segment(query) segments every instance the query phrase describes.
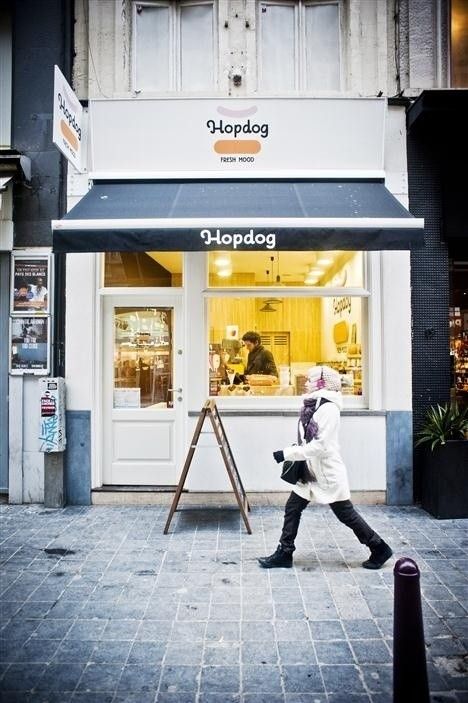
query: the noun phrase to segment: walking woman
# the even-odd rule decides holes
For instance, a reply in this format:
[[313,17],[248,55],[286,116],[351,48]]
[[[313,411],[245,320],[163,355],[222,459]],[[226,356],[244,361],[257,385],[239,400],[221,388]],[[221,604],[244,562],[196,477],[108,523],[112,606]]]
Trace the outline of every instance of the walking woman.
[[326,366],[318,366],[310,369],[306,386],[308,393],[305,397],[300,419],[303,437],[301,445],[294,445],[274,452],[273,456],[278,463],[288,460],[306,460],[310,474],[307,480],[296,483],[286,504],[283,527],[278,548],[272,555],[257,559],[263,568],[292,567],[295,542],[302,512],[311,500],[321,504],[328,504],[337,518],[353,531],[359,541],[370,549],[370,557],[361,564],[366,569],[380,569],[392,555],[392,550],[384,541],[365,521],[355,509],[351,501],[346,468],[340,453],[338,437],[342,404],[341,380],[337,371]]

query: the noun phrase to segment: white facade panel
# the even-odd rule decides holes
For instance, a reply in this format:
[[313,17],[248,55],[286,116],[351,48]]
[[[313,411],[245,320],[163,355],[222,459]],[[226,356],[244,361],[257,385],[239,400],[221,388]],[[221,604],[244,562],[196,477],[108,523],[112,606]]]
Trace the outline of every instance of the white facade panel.
[[296,98],[274,99],[180,99],[163,100],[97,100],[90,103],[91,170],[95,174],[126,173],[129,178],[132,174],[183,172],[215,171],[225,175],[238,171],[254,174],[260,170],[274,172],[300,170],[307,172],[322,171],[382,171],[384,159],[384,123],[386,104],[385,99],[302,99]]
[[382,318],[382,341],[383,388],[386,410],[411,410],[412,404],[411,343],[411,297],[410,274],[410,252],[382,252],[382,298],[384,302]]
[[146,460],[151,461],[166,460],[172,457],[172,431],[173,427],[172,423],[130,422],[126,421],[120,422],[116,420],[115,425],[113,456],[114,461],[119,462],[127,460]]
[[93,254],[73,254],[67,256],[67,273],[66,306],[67,311],[65,336],[67,352],[66,361],[67,410],[81,410],[93,408],[94,388],[94,371],[96,356],[99,351],[95,348],[96,316],[96,270],[97,256]]
[[[295,417],[267,416],[244,416],[237,417],[224,417],[223,422],[231,449],[244,486],[247,492],[270,491],[287,491],[291,487],[280,479],[280,466],[273,460],[272,452],[292,443],[296,435],[297,421]],[[341,420],[340,442],[343,458],[347,466],[351,490],[368,491],[386,491],[385,416],[344,416]],[[220,450],[216,446],[214,435],[203,435],[199,443],[203,447],[196,450],[185,486],[191,491],[226,491],[231,488]],[[193,434],[197,418],[189,418],[189,437]],[[211,428],[208,419],[205,424],[205,429]]]

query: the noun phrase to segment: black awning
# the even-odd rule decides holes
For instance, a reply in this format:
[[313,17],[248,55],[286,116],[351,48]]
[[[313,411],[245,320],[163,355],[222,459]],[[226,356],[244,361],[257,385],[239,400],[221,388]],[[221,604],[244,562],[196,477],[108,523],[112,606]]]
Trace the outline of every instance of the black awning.
[[415,219],[387,189],[382,181],[254,180],[223,180],[145,181],[97,181],[82,199],[62,220],[53,222],[53,249],[57,252],[254,250],[362,250],[409,249],[423,244],[423,220]]

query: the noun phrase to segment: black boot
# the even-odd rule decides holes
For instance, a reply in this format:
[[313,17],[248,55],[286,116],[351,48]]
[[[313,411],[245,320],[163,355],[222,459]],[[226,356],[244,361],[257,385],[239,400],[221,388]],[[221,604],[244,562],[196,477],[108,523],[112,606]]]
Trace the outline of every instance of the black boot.
[[393,554],[392,550],[388,544],[386,544],[382,538],[377,545],[370,546],[371,553],[369,558],[361,564],[364,568],[369,569],[376,570],[381,568],[385,563]]
[[293,562],[292,553],[286,552],[279,545],[277,549],[272,555],[265,557],[259,558],[258,560],[260,564],[263,568],[292,568]]

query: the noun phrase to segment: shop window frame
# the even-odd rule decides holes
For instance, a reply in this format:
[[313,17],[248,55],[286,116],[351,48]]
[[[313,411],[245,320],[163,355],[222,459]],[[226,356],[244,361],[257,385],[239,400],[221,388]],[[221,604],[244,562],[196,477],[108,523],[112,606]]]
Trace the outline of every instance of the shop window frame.
[[[204,386],[207,397],[209,393],[208,354],[210,339],[209,299],[222,297],[235,298],[267,298],[272,296],[286,298],[319,298],[348,297],[364,299],[362,318],[362,370],[363,396],[344,395],[344,409],[355,410],[380,409],[382,395],[381,374],[381,327],[380,308],[381,304],[380,277],[380,252],[363,252],[363,287],[346,288],[309,286],[305,287],[286,287],[274,285],[263,287],[205,287],[202,293],[204,299],[205,333],[205,363]],[[284,410],[297,408],[301,396],[258,397],[237,397],[211,396],[222,409],[246,412],[260,410]],[[207,285],[209,272],[209,258],[205,254],[205,280]]]

